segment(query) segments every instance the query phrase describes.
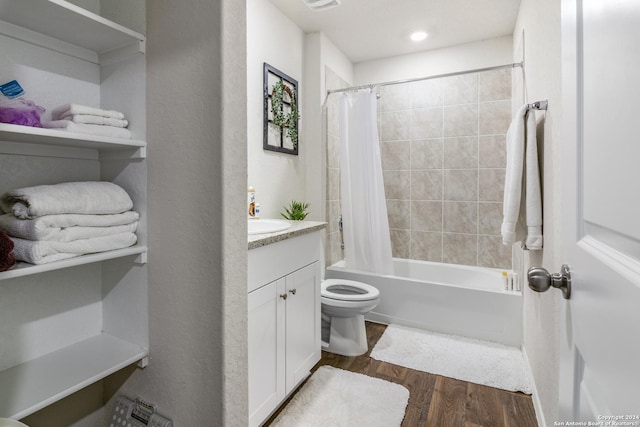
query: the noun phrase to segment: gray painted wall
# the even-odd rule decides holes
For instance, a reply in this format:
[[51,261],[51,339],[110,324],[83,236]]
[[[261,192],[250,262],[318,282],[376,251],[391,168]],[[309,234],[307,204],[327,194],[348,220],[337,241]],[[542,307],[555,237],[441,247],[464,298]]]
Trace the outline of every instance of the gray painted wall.
[[246,425],[247,414],[246,295],[246,221],[244,216],[246,184],[246,74],[245,3],[234,0],[209,1],[199,0],[182,7],[169,0],[155,0],[147,3],[147,88],[149,244],[150,365],[144,370],[135,372],[122,389],[153,402],[178,425]]

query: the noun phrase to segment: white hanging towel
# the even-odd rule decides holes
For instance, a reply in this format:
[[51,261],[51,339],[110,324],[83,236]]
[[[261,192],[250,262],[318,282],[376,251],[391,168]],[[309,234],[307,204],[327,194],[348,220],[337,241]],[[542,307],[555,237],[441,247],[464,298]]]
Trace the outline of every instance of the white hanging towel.
[[[541,250],[543,245],[542,226],[542,202],[537,147],[535,113],[525,105],[519,109],[511,123],[507,135],[507,158],[504,193],[503,218],[501,230],[504,245],[510,245],[518,241],[524,240],[524,246],[530,250]],[[522,198],[523,177],[525,193]],[[524,212],[520,206],[524,205]]]

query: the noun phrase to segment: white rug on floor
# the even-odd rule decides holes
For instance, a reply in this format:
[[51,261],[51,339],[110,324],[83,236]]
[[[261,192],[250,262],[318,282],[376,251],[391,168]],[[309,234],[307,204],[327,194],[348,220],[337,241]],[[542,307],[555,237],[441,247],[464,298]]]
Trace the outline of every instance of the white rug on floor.
[[293,427],[393,427],[401,425],[409,397],[409,392],[405,387],[388,381],[327,366],[322,366],[312,375],[270,426]]
[[525,366],[524,358],[520,349],[499,344],[457,336],[441,334],[427,331],[393,325],[389,325],[370,354],[372,358],[397,365],[448,377],[511,391],[519,391],[529,394],[533,393]]

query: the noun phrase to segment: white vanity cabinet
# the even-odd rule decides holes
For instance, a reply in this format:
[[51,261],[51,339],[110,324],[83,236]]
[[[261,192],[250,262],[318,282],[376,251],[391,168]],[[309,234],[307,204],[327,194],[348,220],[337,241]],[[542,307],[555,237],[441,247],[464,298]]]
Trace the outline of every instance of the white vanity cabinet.
[[321,348],[320,337],[320,232],[316,231],[249,251],[248,335],[249,359],[249,426],[259,426],[309,374],[311,369],[320,359]]
[[131,364],[145,365],[148,352],[148,297],[146,199],[147,188],[144,36],[64,0],[0,0],[0,84],[16,78],[25,89],[25,98],[47,108],[42,121],[50,121],[50,110],[62,104],[76,103],[125,112],[134,139],[126,140],[0,123],[0,193],[16,188],[73,181],[111,181],[128,191],[140,216],[136,245],[125,249],[88,255],[42,265],[19,264],[13,269],[0,273],[0,417],[22,419]]

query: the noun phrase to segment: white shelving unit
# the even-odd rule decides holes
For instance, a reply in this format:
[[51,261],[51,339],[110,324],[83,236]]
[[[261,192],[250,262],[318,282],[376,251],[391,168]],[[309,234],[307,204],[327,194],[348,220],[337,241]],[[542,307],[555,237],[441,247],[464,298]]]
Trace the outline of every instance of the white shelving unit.
[[[136,246],[109,252],[86,255],[44,265],[20,264],[0,275],[0,417],[20,419],[44,408],[123,368],[136,363],[141,367],[146,366],[148,353],[148,281],[146,263],[146,142],[142,139],[126,140],[71,133],[59,130],[0,124],[0,192],[37,183],[100,179],[117,183],[128,191],[141,218]],[[43,93],[50,84],[69,85],[69,93],[78,95],[73,83],[76,78],[79,87],[87,87],[85,79],[88,68],[101,87],[85,96],[100,104],[106,99],[110,109],[125,111],[137,118],[144,118],[144,52],[145,36],[63,0],[0,0],[0,55],[9,48],[13,61],[43,75],[43,85],[28,93]],[[60,62],[80,65],[81,71],[67,70],[64,76],[32,65],[37,61],[45,65],[48,59],[40,57],[41,52]],[[144,119],[134,124],[136,136],[145,136]],[[58,96],[57,105],[75,101]],[[44,105],[49,110],[56,105]]]
[[121,50],[144,52],[145,46],[145,39],[143,35],[64,0],[0,0],[0,20],[5,22],[0,25],[0,33],[10,37],[22,39],[27,42],[95,63],[103,63],[106,57],[112,57],[108,54]]
[[0,372],[0,410],[1,414],[11,414],[11,418],[20,419],[83,388],[88,385],[146,357],[148,353],[146,349],[108,334],[104,333],[30,361]]

